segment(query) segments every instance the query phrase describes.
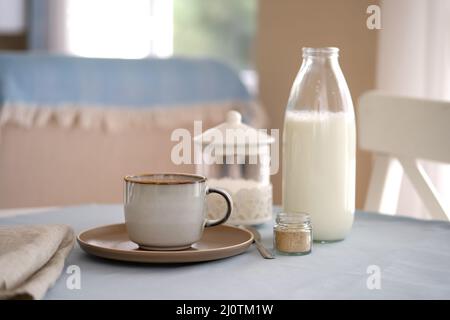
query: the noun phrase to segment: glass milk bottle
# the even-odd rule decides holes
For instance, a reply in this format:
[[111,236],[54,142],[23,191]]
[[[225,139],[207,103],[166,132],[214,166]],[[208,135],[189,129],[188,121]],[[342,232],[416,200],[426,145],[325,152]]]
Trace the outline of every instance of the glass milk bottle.
[[292,87],[285,115],[283,142],[283,211],[288,212],[305,212],[310,214],[313,228],[313,238],[317,241],[335,241],[344,239],[351,229],[355,207],[355,146],[356,142],[354,112],[349,90],[338,61],[339,48],[326,47],[328,48],[303,48],[303,62]]

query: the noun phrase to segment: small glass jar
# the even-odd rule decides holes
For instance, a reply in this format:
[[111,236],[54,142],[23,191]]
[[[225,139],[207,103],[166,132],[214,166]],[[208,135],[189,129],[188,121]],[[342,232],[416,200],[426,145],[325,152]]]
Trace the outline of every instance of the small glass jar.
[[277,253],[284,255],[305,255],[310,253],[312,248],[312,228],[310,220],[310,215],[306,213],[288,212],[281,212],[283,213],[278,213],[274,227],[274,248]]

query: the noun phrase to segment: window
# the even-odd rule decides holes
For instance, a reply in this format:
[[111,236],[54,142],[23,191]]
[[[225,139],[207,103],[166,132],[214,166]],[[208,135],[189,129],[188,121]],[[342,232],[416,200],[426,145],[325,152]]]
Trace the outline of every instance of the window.
[[253,69],[252,56],[252,47],[256,26],[256,0],[208,0],[207,2],[203,0],[174,0],[174,53],[184,55],[205,55],[215,57],[227,62],[232,65],[241,70],[246,69]]
[[164,57],[175,55],[212,57],[224,61],[239,71],[242,79],[252,93],[256,91],[256,76],[253,70],[252,48],[256,25],[257,0],[131,0],[56,0],[64,12],[63,25],[64,34],[62,48],[66,53],[88,57],[115,58],[143,58],[151,56]]
[[23,32],[25,28],[25,5],[24,0],[0,0],[0,34],[2,35],[6,34],[9,35],[14,34],[18,34]]
[[257,0],[173,0],[174,15],[173,26],[173,32],[174,54],[178,55],[214,57],[227,63],[240,71],[241,79],[251,93],[255,95],[257,91],[257,76],[254,69],[252,50],[256,28]]
[[140,58],[151,55],[162,56],[168,56],[172,54],[193,55],[205,55],[217,57],[229,63],[239,69],[252,69],[251,50],[255,31],[256,7],[256,0],[207,0],[135,0],[131,1],[123,0],[65,0],[65,15],[66,45],[67,51],[73,54],[84,56],[107,57]]
[[88,57],[115,58],[143,58],[149,56],[165,57],[171,55],[173,51],[172,46],[173,13],[172,0],[66,0],[65,9],[66,13],[65,26],[65,47],[68,53]]

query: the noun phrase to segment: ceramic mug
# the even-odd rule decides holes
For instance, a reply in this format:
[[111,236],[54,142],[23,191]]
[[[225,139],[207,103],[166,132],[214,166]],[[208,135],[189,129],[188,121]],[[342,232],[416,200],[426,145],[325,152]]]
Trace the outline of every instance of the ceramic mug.
[[[200,240],[205,227],[215,226],[224,223],[230,216],[232,209],[232,200],[229,194],[222,190],[208,187],[204,176],[188,174],[163,173],[165,174],[148,174],[128,176],[124,177],[125,183],[124,202],[125,222],[129,238],[143,249],[150,250],[180,250],[188,248],[194,243]],[[206,196],[211,193],[216,193],[222,196],[226,202],[227,208],[223,218],[215,220],[207,220]]]

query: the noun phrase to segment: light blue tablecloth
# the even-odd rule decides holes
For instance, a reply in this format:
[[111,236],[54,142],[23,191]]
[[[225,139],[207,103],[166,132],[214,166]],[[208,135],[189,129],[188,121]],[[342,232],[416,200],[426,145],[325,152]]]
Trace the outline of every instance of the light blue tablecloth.
[[[55,285],[46,295],[46,299],[321,299],[368,299],[399,298],[450,299],[450,222],[423,221],[406,218],[386,216],[372,213],[357,212],[353,231],[345,241],[329,244],[315,244],[311,255],[296,257],[278,256],[273,260],[263,260],[253,246],[245,253],[235,257],[211,262],[176,265],[152,265],[115,262],[90,256],[82,251],[77,244],[66,262],[66,268],[70,265],[78,265],[81,271],[81,289],[67,289],[66,281],[70,275],[64,272]],[[55,211],[0,219],[1,224],[64,223],[71,225],[77,233],[87,228],[123,221],[121,205],[88,205],[61,209]],[[376,271],[379,267],[381,289],[368,288],[368,268]],[[260,228],[265,244],[272,247],[272,225],[268,224]]]

